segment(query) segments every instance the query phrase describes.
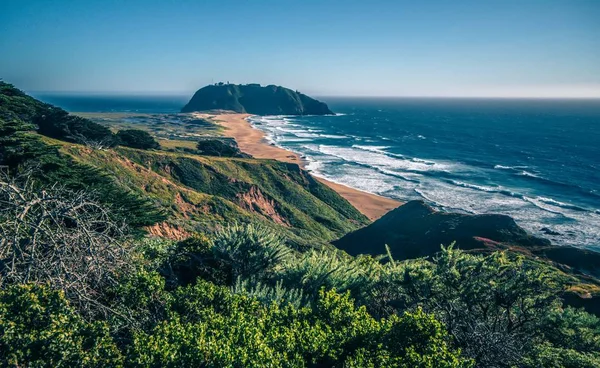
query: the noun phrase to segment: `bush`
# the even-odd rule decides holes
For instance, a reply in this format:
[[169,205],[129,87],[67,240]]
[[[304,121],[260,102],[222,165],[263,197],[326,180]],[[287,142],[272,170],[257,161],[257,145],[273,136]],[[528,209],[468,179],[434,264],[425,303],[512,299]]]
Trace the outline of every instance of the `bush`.
[[34,117],[33,121],[38,127],[38,132],[43,135],[62,140],[83,144],[97,148],[112,147],[118,143],[113,134],[107,127],[93,122],[87,119],[71,115],[62,109],[54,107],[50,107]]
[[160,324],[150,333],[139,333],[135,335],[129,361],[132,366],[157,367],[203,366],[212,367],[262,366],[277,367],[329,366],[334,367],[357,366],[398,367],[471,367],[471,362],[460,357],[459,353],[449,347],[443,326],[432,317],[420,311],[383,321],[378,321],[369,316],[364,307],[356,308],[348,294],[342,295],[332,291],[321,291],[314,307],[298,309],[290,305],[283,306],[277,303],[265,305],[245,296],[231,294],[226,288],[200,281],[197,285],[179,289],[175,294],[171,319]]
[[116,367],[121,366],[122,360],[121,354],[109,335],[107,325],[101,322],[87,323],[69,306],[62,292],[52,290],[48,287],[30,284],[12,286],[0,292],[0,366],[7,367]]
[[236,225],[230,226],[215,234],[213,241],[212,253],[216,259],[227,265],[231,270],[231,284],[239,277],[248,278],[252,276],[260,278],[265,277],[273,272],[275,266],[283,261],[291,254],[291,250],[286,246],[281,238],[270,229],[255,225],[250,224],[246,225]]
[[108,313],[108,309],[103,301],[103,293],[118,283],[119,276],[126,273],[133,268],[132,249],[126,243],[126,226],[115,220],[111,211],[86,192],[74,192],[56,186],[42,190],[35,187],[32,179],[28,175],[19,180],[0,174],[0,262],[0,287],[29,282],[48,283],[63,290],[70,301],[86,316]]
[[118,131],[117,136],[120,145],[140,149],[159,149],[160,147],[159,143],[146,131],[134,129],[128,130],[122,130]]
[[213,243],[208,237],[199,234],[195,236],[179,242],[170,250],[161,265],[159,269],[162,275],[166,277],[169,288],[193,284],[199,278],[221,285],[232,283],[231,266],[213,255]]
[[200,140],[197,144],[197,149],[200,154],[209,156],[230,157],[250,157],[240,151],[238,147],[236,142],[232,140],[225,141],[221,139],[206,139]]

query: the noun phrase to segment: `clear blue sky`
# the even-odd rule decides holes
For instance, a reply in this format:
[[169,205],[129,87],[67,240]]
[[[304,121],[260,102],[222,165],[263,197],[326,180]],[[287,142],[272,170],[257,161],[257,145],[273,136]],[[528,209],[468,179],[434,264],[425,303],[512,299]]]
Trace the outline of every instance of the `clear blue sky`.
[[429,96],[600,96],[600,0],[475,0],[406,1],[218,0],[177,1],[159,0],[0,0],[0,77],[28,91],[135,92],[189,93],[214,80],[241,83],[279,84],[317,95]]

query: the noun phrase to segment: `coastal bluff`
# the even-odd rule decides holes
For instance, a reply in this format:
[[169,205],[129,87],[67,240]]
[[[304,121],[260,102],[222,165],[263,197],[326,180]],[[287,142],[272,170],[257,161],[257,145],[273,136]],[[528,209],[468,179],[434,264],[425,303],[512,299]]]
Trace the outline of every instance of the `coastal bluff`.
[[325,115],[334,114],[325,103],[312,98],[299,92],[284,87],[272,85],[264,86],[257,84],[236,85],[232,84],[219,83],[206,86],[198,90],[191,99],[182,109],[182,113],[216,110],[224,110],[259,115]]

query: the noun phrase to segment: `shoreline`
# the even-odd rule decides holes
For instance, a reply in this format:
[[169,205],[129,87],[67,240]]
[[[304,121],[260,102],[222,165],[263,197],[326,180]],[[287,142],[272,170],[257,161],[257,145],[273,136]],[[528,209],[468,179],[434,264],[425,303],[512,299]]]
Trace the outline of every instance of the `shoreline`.
[[[195,116],[209,120],[214,122],[225,128],[224,134],[228,137],[235,139],[241,151],[249,154],[256,158],[263,159],[274,159],[280,161],[299,164],[302,168],[306,168],[306,162],[297,154],[291,151],[272,145],[265,141],[265,133],[260,130],[253,127],[251,123],[246,120],[252,114],[224,113],[215,114],[201,113],[191,113]],[[326,185],[335,191],[371,220],[376,220],[391,210],[403,204],[402,202],[363,191],[310,174],[317,180]]]

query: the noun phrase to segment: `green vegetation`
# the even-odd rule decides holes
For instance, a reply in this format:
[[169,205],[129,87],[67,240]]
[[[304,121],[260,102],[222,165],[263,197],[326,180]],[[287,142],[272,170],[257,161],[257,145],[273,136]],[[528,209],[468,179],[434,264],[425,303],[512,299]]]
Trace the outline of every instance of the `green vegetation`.
[[197,141],[204,138],[211,139],[219,136],[222,129],[219,125],[209,120],[196,117],[190,114],[155,114],[133,113],[89,113],[77,112],[73,114],[105,126],[115,132],[123,130],[142,130],[147,132],[158,140],[163,148],[171,150],[174,152],[178,151],[191,153],[195,152]]
[[211,156],[228,157],[250,157],[247,155],[242,153],[237,146],[237,144],[234,140],[216,139],[203,139],[198,142],[196,147],[199,154]]
[[159,144],[148,132],[141,130],[135,129],[119,130],[116,136],[117,136],[121,145],[133,148],[144,149],[156,149],[161,148]]
[[183,107],[182,112],[206,111],[215,110],[223,110],[261,115],[320,115],[333,114],[326,104],[298,92],[283,87],[272,85],[263,87],[258,84],[237,85],[218,83],[218,84],[206,86],[197,91],[185,107]]
[[[581,285],[579,279],[545,262],[507,250],[473,254],[448,246],[431,258],[395,259],[395,247],[387,247],[387,254],[350,256],[326,243],[369,222],[335,193],[292,164],[246,158],[219,157],[123,147],[111,147],[44,136],[34,132],[36,115],[48,107],[3,84],[0,112],[0,164],[8,168],[0,178],[0,365],[12,367],[99,367],[426,367],[600,367],[600,319],[581,310],[563,306],[563,291]],[[144,229],[157,236],[147,237]]]

